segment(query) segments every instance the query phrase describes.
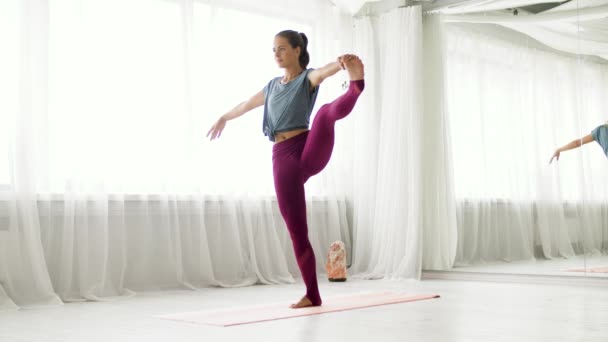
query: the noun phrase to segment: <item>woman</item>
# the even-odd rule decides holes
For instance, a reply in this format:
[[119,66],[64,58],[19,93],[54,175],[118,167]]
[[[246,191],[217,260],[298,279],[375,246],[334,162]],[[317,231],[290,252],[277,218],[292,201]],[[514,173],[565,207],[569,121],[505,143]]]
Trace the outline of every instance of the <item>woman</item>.
[[[263,131],[273,143],[273,172],[275,189],[280,210],[289,231],[297,262],[306,286],[306,293],[292,308],[322,305],[317,282],[315,256],[309,240],[306,218],[305,193],[304,184],[312,176],[320,172],[328,163],[332,152],[334,141],[334,125],[336,121],[343,118],[351,112],[360,94],[364,88],[364,66],[356,55],[345,55],[319,69],[307,69],[309,58],[307,47],[307,38],[303,33],[287,30],[278,33],[274,39],[274,57],[279,67],[284,69],[284,76],[272,79],[263,89],[248,100],[243,102],[219,118],[206,135],[212,140],[220,137],[227,121],[234,119],[257,107],[264,105]],[[350,83],[347,92],[332,102],[321,106],[309,131],[308,127],[310,116],[317,96],[319,85],[327,78],[335,74],[343,68],[349,73]]]
[[550,163],[555,159],[559,161],[560,153],[565,151],[577,148],[585,144],[595,141],[601,146],[603,150],[608,158],[608,121],[606,123],[597,127],[589,134],[579,139],[573,141],[556,150],[550,161]]

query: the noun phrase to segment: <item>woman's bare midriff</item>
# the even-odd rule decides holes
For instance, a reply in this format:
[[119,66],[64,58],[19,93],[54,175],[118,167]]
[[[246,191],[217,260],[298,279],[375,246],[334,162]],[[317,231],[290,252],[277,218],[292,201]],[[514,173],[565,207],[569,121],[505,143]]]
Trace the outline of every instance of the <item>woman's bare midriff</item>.
[[276,133],[274,137],[275,137],[275,143],[278,143],[291,138],[308,131],[308,129],[298,129],[296,130],[288,131],[284,132]]

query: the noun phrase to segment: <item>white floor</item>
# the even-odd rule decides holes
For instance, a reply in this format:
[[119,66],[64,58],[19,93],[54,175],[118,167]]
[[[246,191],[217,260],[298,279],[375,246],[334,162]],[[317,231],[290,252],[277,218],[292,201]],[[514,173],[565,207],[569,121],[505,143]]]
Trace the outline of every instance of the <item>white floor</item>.
[[346,283],[320,283],[323,296],[371,290],[394,290],[415,293],[439,293],[442,298],[408,303],[391,305],[224,328],[157,319],[154,315],[191,311],[252,305],[262,302],[289,302],[300,296],[303,290],[302,285],[256,286],[237,289],[206,289],[199,291],[169,291],[157,293],[140,293],[136,297],[107,302],[74,303],[55,308],[33,309],[0,313],[0,342],[24,342],[127,341],[132,342],[187,341],[351,341],[484,341],[530,341],[539,342],[608,341],[608,288],[599,286],[568,286],[434,280],[399,282],[378,280],[371,281],[349,279]]
[[608,277],[608,273],[572,272],[567,270],[574,269],[582,269],[596,267],[608,267],[608,256],[579,256],[567,259],[542,260],[528,261],[506,262],[500,262],[478,265],[462,267],[455,267],[450,271],[490,273],[517,274],[542,275],[563,276]]

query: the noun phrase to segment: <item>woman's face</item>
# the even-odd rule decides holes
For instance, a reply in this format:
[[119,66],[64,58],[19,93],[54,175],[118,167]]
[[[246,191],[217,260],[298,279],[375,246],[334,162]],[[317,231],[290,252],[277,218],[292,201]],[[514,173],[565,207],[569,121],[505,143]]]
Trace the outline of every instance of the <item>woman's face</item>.
[[273,48],[274,56],[275,60],[280,68],[290,67],[295,65],[299,65],[298,59],[300,52],[300,48],[292,48],[287,39],[279,36],[274,37],[274,44]]

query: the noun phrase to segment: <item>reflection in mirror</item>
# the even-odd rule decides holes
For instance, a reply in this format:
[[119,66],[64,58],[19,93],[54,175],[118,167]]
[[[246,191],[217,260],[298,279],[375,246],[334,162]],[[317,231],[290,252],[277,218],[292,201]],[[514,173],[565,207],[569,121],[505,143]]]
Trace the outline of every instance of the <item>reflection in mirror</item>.
[[[589,183],[585,191],[585,195],[581,210],[584,219],[581,223],[581,233],[584,240],[584,257],[585,265],[583,270],[589,277],[608,277],[607,234],[608,227],[607,220],[608,212],[606,196],[608,188],[605,181],[608,170],[608,119],[606,111],[606,76],[608,68],[605,62],[599,61],[593,56],[581,55],[579,66],[579,108],[582,124],[588,131],[582,133],[580,142],[582,159],[582,175]],[[582,33],[585,27],[582,23]],[[599,102],[593,99],[602,99]],[[585,143],[590,143],[588,148]]]
[[445,24],[445,49],[447,104],[449,116],[455,192],[457,203],[458,248],[453,270],[457,271],[575,276],[581,275],[608,276],[608,166],[608,98],[608,12],[602,8],[608,1],[581,2],[577,1],[542,3],[511,0],[473,3],[438,9]]

